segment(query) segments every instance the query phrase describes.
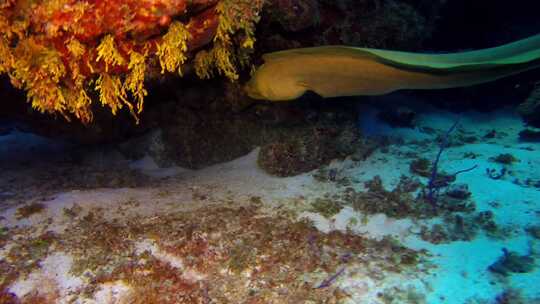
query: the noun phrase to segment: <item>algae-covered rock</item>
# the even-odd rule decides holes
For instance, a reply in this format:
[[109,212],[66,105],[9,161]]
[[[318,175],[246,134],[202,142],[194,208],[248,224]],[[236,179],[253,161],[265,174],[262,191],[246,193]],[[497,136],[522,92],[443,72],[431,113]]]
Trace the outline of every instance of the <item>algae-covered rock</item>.
[[156,129],[140,137],[134,138],[118,145],[119,151],[129,159],[140,159],[148,155],[155,161],[158,166],[163,167],[172,166],[172,161],[166,156],[166,144],[163,138],[163,133],[161,129]]
[[528,128],[521,131],[520,130],[519,137],[520,141],[527,142],[540,142],[540,130],[538,129]]
[[312,211],[320,214],[326,218],[330,218],[337,214],[343,209],[343,205],[341,202],[327,198],[318,198],[311,204],[312,206]]
[[505,154],[500,154],[495,157],[489,159],[497,163],[503,164],[506,165],[510,165],[514,163],[515,162],[519,162],[519,160],[511,154],[507,153],[503,153]]
[[302,132],[296,137],[292,137],[267,144],[261,147],[258,157],[258,163],[260,167],[270,174],[283,177],[296,175],[316,169],[336,158],[343,158],[354,153],[360,137],[359,133],[354,125],[341,126],[337,125],[322,125]]
[[422,184],[416,179],[404,176],[402,176],[397,186],[391,190],[385,190],[382,180],[379,176],[375,176],[372,180],[366,182],[365,185],[368,191],[364,192],[357,192],[351,188],[345,196],[344,200],[350,203],[354,210],[369,214],[382,213],[390,217],[399,218],[411,217],[418,218],[430,217],[434,215],[434,209],[427,203],[414,197],[414,193]]
[[503,248],[503,254],[496,262],[489,266],[490,271],[504,276],[508,276],[512,273],[524,273],[531,272],[534,268],[534,258],[528,255],[521,255],[515,252],[509,251],[505,248]]
[[393,108],[386,109],[378,114],[378,118],[387,123],[392,127],[409,128],[414,128],[415,120],[417,115],[415,111],[407,107],[401,106],[396,108],[392,107]]
[[431,171],[431,161],[425,158],[419,158],[413,161],[412,161],[409,167],[411,173],[416,174],[423,177],[427,177],[431,176],[432,172]]
[[519,105],[517,109],[519,114],[523,117],[526,122],[532,126],[540,127],[540,85],[537,84],[535,88],[534,87],[529,96],[523,103]]
[[540,240],[540,225],[535,225],[533,226],[527,227],[527,231],[533,238],[538,239]]
[[430,227],[423,226],[419,234],[422,239],[435,244],[446,243],[457,241],[471,241],[482,231],[491,238],[495,238],[502,239],[508,235],[508,230],[502,229],[495,223],[494,214],[490,211],[485,211],[474,213],[474,206],[471,202],[467,210],[453,210],[457,213],[447,213],[443,215],[443,224],[435,224]]
[[469,190],[468,185],[463,183],[458,183],[460,184],[454,184],[450,185],[446,191],[446,195],[450,197],[455,199],[462,200],[469,198],[471,196],[471,192]]

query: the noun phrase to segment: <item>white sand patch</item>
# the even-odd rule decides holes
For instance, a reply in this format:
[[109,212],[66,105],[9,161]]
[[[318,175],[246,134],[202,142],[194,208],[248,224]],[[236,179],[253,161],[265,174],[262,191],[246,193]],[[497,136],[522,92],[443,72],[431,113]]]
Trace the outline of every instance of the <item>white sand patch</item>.
[[122,281],[116,281],[114,282],[107,283],[99,285],[99,289],[94,295],[94,299],[89,299],[77,301],[77,303],[86,304],[125,304],[130,303],[131,299],[132,289]]
[[[394,219],[382,214],[378,214],[367,217],[367,222],[362,222],[365,216],[360,213],[356,212],[349,207],[346,207],[337,215],[336,228],[343,231],[348,228],[357,233],[369,235],[372,238],[379,240],[386,236],[391,236],[401,240],[408,236],[412,227],[414,226],[410,219]],[[354,223],[351,219],[355,219]]]
[[[30,226],[35,227],[46,225],[47,229],[54,232],[62,232],[66,225],[71,219],[64,214],[64,210],[72,208],[75,206],[81,207],[81,214],[84,215],[88,210],[96,208],[101,208],[108,211],[103,215],[111,218],[117,216],[121,211],[124,216],[147,212],[154,213],[160,201],[155,199],[155,193],[144,188],[136,189],[131,188],[109,189],[105,188],[85,191],[76,190],[57,194],[52,200],[40,202],[46,207],[41,212],[34,214],[27,218],[17,219],[16,216],[17,209],[22,206],[12,207],[2,213],[5,218],[3,224],[7,227],[26,227]],[[132,204],[135,202],[152,201],[156,203],[155,205],[141,204],[138,208]]]
[[320,193],[320,188],[312,188],[313,184],[313,179],[311,174],[303,174],[293,177],[285,178],[275,177],[268,174],[258,167],[257,162],[258,148],[247,155],[227,163],[219,164],[189,173],[181,177],[174,186],[176,193],[184,192],[190,193],[194,190],[199,193],[204,193],[211,197],[211,200],[244,200],[254,197],[259,197],[267,206],[273,207],[280,205],[285,201],[295,198],[313,195]]
[[[487,267],[500,257],[501,253],[500,247],[489,240],[485,238],[480,238],[470,242],[463,242],[459,241],[448,244],[435,245],[426,243],[418,248],[424,248],[434,255],[431,261],[435,264],[437,268],[433,272],[429,280],[434,290],[428,296],[428,303],[466,303],[466,300],[476,298],[490,300],[502,289],[495,281],[491,273],[487,271]],[[415,242],[411,241],[408,245]]]
[[20,298],[31,293],[36,292],[41,295],[50,294],[58,294],[61,303],[69,303],[69,300],[73,299],[72,294],[76,293],[83,285],[83,279],[70,275],[69,271],[73,262],[72,257],[60,252],[56,252],[44,259],[40,264],[40,269],[31,273],[27,278],[17,281],[10,286],[9,291],[14,293]]
[[7,244],[1,248],[0,249],[0,260],[5,259],[10,251],[15,245],[14,243],[9,243]]
[[[387,275],[381,273],[381,280],[376,280],[372,279],[370,274],[359,269],[351,268],[348,275],[347,273],[343,274],[348,278],[336,284],[346,292],[351,297],[344,302],[349,304],[356,303],[383,303],[379,297],[382,292],[386,292],[390,294],[394,291],[415,291],[423,295],[425,288],[422,282],[405,276]],[[407,303],[399,301],[395,303]],[[355,272],[351,275],[349,274]]]
[[182,168],[176,166],[164,168],[159,167],[155,161],[148,155],[138,160],[134,161],[129,164],[129,168],[136,170],[138,170],[143,173],[151,177],[158,178],[163,178],[175,176],[192,171],[188,169]]
[[167,263],[171,266],[175,268],[182,269],[184,268],[184,264],[181,258],[175,256],[171,254],[161,251],[157,244],[150,240],[145,240],[143,241],[137,242],[135,246],[137,254],[141,254],[146,251],[150,252],[153,256],[162,261]]
[[359,212],[354,211],[351,207],[346,206],[337,214],[330,219],[328,219],[317,213],[309,212],[304,212],[300,213],[299,218],[306,218],[312,221],[319,230],[327,233],[334,230],[344,231],[349,230],[359,234],[364,234],[374,239],[379,240],[386,236],[391,236],[401,240],[406,238],[410,234],[410,230],[415,225],[408,219],[401,219],[401,220],[390,218],[383,214],[379,214],[366,216]]
[[198,272],[191,269],[185,267],[183,261],[180,257],[174,255],[163,251],[159,247],[156,243],[150,240],[142,240],[144,241],[137,242],[135,246],[137,254],[141,254],[146,251],[150,252],[156,258],[161,261],[169,264],[169,265],[182,271],[182,276],[185,280],[193,282],[199,281],[205,279],[204,275]]

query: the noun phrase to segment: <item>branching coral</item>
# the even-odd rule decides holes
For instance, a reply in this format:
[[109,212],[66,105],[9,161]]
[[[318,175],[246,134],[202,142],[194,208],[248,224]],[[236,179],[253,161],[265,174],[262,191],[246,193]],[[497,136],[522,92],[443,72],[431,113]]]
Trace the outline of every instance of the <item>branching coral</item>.
[[[249,1],[245,0],[115,0],[90,2],[79,0],[48,0],[36,2],[27,0],[13,0],[0,2],[0,26],[4,29],[0,36],[0,73],[9,75],[13,86],[26,90],[28,98],[34,108],[43,113],[59,113],[68,119],[73,116],[85,123],[92,121],[92,86],[97,91],[101,104],[108,106],[113,114],[126,106],[136,118],[142,112],[144,99],[147,94],[144,83],[149,71],[148,67],[158,62],[163,72],[182,73],[182,66],[195,57],[196,74],[205,79],[219,74],[235,81],[238,77],[238,69],[246,65],[249,52],[254,48],[254,32],[264,0]],[[200,49],[213,42],[212,46]]]

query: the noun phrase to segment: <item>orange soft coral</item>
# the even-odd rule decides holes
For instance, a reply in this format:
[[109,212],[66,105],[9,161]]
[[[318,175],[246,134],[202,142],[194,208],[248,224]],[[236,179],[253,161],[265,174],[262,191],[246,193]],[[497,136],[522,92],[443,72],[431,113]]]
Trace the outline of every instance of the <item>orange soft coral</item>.
[[[91,106],[92,101],[87,91],[92,83],[102,104],[109,107],[113,115],[125,105],[136,118],[141,111],[146,92],[144,85],[148,62],[160,62],[164,72],[181,72],[181,66],[190,58],[189,54],[212,42],[217,34],[230,36],[241,30],[248,44],[235,46],[232,42],[219,38],[217,49],[221,55],[207,64],[214,64],[228,76],[235,74],[234,65],[235,48],[252,48],[253,27],[258,18],[258,12],[262,7],[262,0],[256,1],[252,6],[245,0],[47,0],[40,1],[21,0],[10,0],[0,2],[0,25],[4,30],[0,36],[0,73],[7,73],[15,87],[25,89],[33,107],[41,112],[60,113],[69,119],[72,115],[86,123],[92,119]],[[224,25],[235,23],[229,16],[237,15],[247,8],[252,10],[243,16],[255,16],[245,26],[229,28],[225,34],[221,29]],[[158,60],[147,60],[153,56]]]

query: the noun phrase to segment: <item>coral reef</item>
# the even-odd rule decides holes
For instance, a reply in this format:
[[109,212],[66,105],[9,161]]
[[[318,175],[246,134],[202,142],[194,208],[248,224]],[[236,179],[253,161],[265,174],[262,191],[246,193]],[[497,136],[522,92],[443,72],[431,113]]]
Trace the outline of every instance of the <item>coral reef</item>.
[[[147,92],[144,86],[145,79],[155,74],[155,65],[161,66],[161,72],[182,72],[182,66],[195,56],[201,58],[204,53],[205,61],[198,60],[197,69],[199,76],[206,78],[215,72],[236,80],[238,66],[246,64],[255,39],[254,28],[263,4],[263,0],[252,1],[240,0],[202,0],[196,1],[174,0],[142,1],[125,0],[92,2],[73,0],[52,0],[42,1],[14,0],[0,3],[0,25],[3,29],[0,39],[0,73],[6,73],[15,87],[26,90],[28,99],[34,108],[43,113],[59,113],[67,119],[73,116],[86,123],[92,120],[92,102],[96,94],[102,106],[108,106],[113,114],[126,107],[136,119],[143,108],[143,101]],[[209,44],[214,44],[205,50],[197,51]]]

